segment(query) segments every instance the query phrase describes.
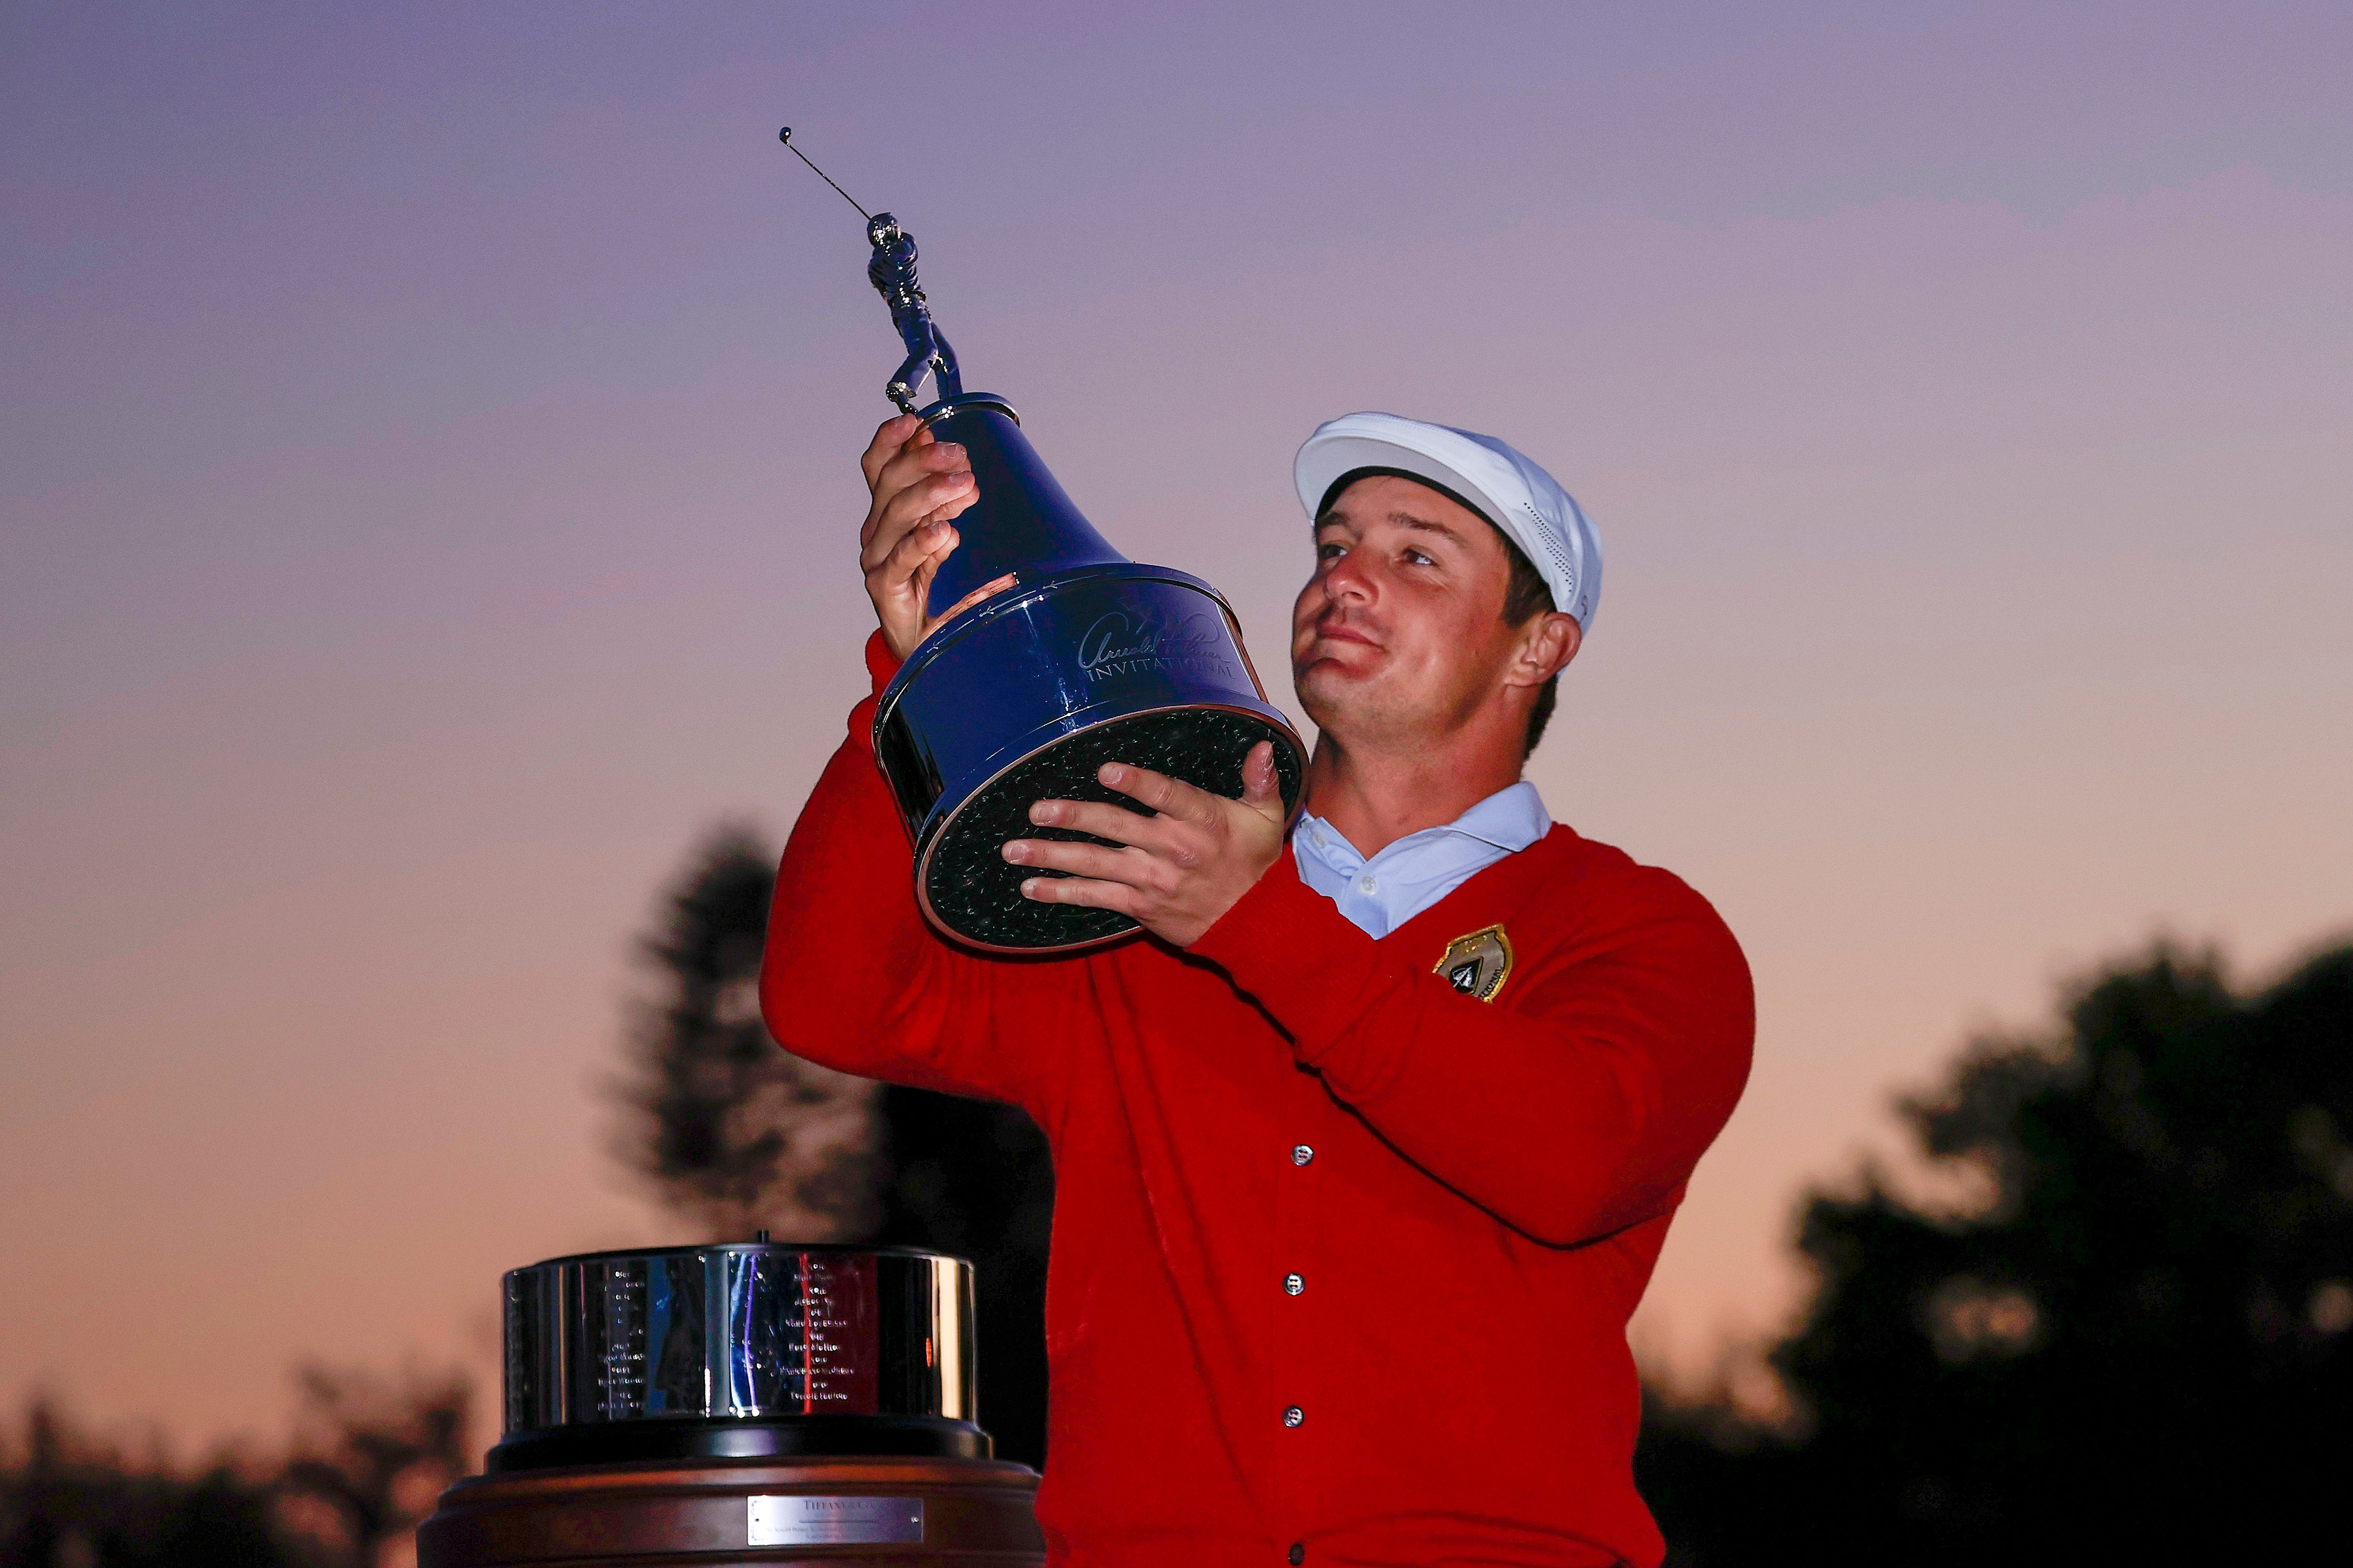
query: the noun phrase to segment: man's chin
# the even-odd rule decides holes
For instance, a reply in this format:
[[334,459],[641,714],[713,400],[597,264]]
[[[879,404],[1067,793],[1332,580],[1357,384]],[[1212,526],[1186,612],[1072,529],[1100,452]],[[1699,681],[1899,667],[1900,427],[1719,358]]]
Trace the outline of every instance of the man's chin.
[[1373,672],[1333,658],[1318,657],[1293,667],[1294,689],[1304,701],[1314,691],[1324,689],[1336,692],[1361,689]]
[[1379,673],[1388,663],[1385,651],[1357,641],[1318,642],[1304,661],[1293,660],[1294,683],[1314,678],[1319,672],[1346,681],[1360,682]]
[[1293,689],[1308,716],[1321,729],[1331,730],[1345,714],[1368,703],[1377,689],[1373,670],[1357,668],[1335,658],[1318,658],[1293,668]]

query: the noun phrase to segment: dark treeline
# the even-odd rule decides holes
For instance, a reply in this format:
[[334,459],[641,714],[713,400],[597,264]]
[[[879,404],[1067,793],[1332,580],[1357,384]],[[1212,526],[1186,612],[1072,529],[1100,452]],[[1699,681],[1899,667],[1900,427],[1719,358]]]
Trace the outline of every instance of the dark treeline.
[[[1873,1171],[1802,1199],[1795,1241],[1816,1282],[1799,1323],[1766,1353],[1788,1405],[1771,1421],[1746,1415],[1726,1397],[1650,1397],[1637,1472],[1681,1565],[1817,1561],[1888,1565],[2141,1559],[2277,1549],[2322,1525],[2353,1452],[2345,1424],[2353,1367],[2353,948],[2329,952],[2258,994],[2235,993],[2214,959],[2162,947],[2073,985],[2050,1033],[1969,1045],[1937,1088],[1902,1105],[1922,1156],[1964,1199],[1915,1202]],[[934,1247],[974,1258],[980,1280],[983,1417],[1009,1458],[1043,1458],[1043,1268],[1053,1189],[1042,1138],[1018,1110],[830,1076],[778,1052],[759,1022],[754,989],[776,855],[752,834],[729,829],[708,841],[681,879],[646,949],[655,985],[632,1030],[622,1152],[682,1208],[725,1236],[768,1225],[779,1234]]]
[[1791,1420],[1760,1427],[1716,1404],[1653,1407],[1637,1470],[1683,1564],[1746,1563],[1789,1551],[1823,1563],[2184,1562],[2284,1553],[2298,1561],[2337,1531],[2343,1482],[2353,1463],[2353,947],[2327,952],[2257,994],[2234,994],[2214,959],[2162,949],[2074,987],[2060,1027],[2043,1038],[1981,1040],[1964,1053],[1940,1088],[1902,1107],[1924,1156],[1962,1178],[1974,1201],[1938,1206],[1907,1201],[1873,1173],[1804,1200],[1796,1241],[1818,1284],[1800,1322],[1769,1354],[1794,1406]]
[[287,1453],[266,1460],[222,1458],[186,1471],[156,1456],[140,1459],[77,1433],[51,1404],[37,1399],[26,1412],[20,1433],[0,1440],[0,1568],[377,1568],[408,1538],[446,1484],[473,1468],[467,1451],[470,1391],[460,1375],[388,1377],[307,1367],[297,1374],[302,1396],[297,1428]]

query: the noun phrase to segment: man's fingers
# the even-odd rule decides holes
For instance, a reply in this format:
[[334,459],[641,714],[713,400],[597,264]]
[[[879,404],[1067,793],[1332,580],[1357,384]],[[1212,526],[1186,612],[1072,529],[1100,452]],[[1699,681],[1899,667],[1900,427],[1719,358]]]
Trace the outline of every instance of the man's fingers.
[[907,477],[905,482],[893,488],[887,480],[877,515],[879,532],[924,519],[959,500],[955,510],[965,510],[977,496],[977,484],[969,467],[939,470],[920,470]]
[[1158,817],[1143,816],[1126,807],[1109,803],[1050,800],[1036,802],[1028,813],[1033,824],[1074,829],[1131,847],[1149,848],[1162,847],[1166,842],[1166,828]]
[[976,504],[979,495],[967,452],[959,444],[940,442],[918,417],[903,415],[882,422],[860,461],[872,500],[859,534],[860,566],[887,644],[903,658],[937,623],[923,614],[928,591],[942,563],[960,542],[951,521]]
[[869,476],[872,500],[860,533],[860,548],[878,559],[910,522],[922,521],[947,502],[962,497],[961,511],[977,493],[967,455],[962,446],[937,443],[926,428],[886,458],[879,470]]
[[1094,844],[1046,839],[1017,839],[1005,844],[999,853],[1010,863],[1135,887],[1150,877],[1154,868],[1147,853],[1134,848],[1114,848]]
[[1021,885],[1021,895],[1035,901],[1082,905],[1108,910],[1135,917],[1142,904],[1137,890],[1123,883],[1075,878],[1038,877],[1026,879]]
[[1272,742],[1261,742],[1246,755],[1241,769],[1243,790],[1241,799],[1245,805],[1271,816],[1279,816],[1281,812],[1279,776],[1273,760]]
[[860,459],[861,468],[871,491],[876,488],[884,465],[920,430],[927,439],[930,432],[922,429],[919,420],[912,414],[902,414],[885,421],[878,427],[874,437]]
[[[961,475],[935,475],[894,494],[878,513],[870,531],[862,542],[861,566],[869,572],[890,557],[908,538],[931,524],[945,522],[967,510],[978,497],[968,470]],[[935,532],[926,540],[925,552],[939,542]]]
[[885,460],[871,488],[877,496],[890,495],[934,475],[954,472],[971,474],[970,456],[960,444],[937,442],[926,429]]
[[898,544],[871,565],[861,562],[871,593],[891,595],[936,570],[937,561],[945,557],[950,529],[943,532],[918,529],[902,536]]
[[1218,800],[1192,785],[1145,768],[1115,763],[1105,764],[1098,770],[1098,782],[1145,804],[1163,815],[1205,825],[1218,821]]

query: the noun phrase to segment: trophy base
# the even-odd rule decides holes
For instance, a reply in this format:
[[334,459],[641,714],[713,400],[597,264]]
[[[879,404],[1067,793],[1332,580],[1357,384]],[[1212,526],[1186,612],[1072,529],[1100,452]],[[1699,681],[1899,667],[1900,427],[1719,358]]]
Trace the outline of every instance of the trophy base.
[[448,1488],[417,1535],[418,1568],[743,1568],[853,1562],[880,1568],[947,1568],[960,1564],[1032,1568],[1044,1563],[1044,1542],[1033,1514],[1037,1473],[1014,1463],[976,1459],[867,1458],[794,1462],[698,1460],[564,1468],[468,1478]]
[[1069,829],[1031,825],[1028,810],[1038,800],[1051,798],[1111,803],[1146,816],[1154,814],[1096,780],[1097,769],[1113,762],[1151,769],[1224,797],[1240,795],[1242,761],[1258,742],[1272,742],[1281,799],[1298,800],[1305,760],[1291,731],[1239,707],[1185,706],[1127,714],[1060,737],[1009,764],[967,795],[924,845],[915,879],[925,914],[936,924],[971,945],[1011,953],[1064,951],[1112,942],[1138,929],[1136,921],[1117,911],[1028,900],[1019,893],[1023,879],[1044,873],[1004,861],[1000,848],[1009,839],[1024,837],[1108,844],[1108,840]]

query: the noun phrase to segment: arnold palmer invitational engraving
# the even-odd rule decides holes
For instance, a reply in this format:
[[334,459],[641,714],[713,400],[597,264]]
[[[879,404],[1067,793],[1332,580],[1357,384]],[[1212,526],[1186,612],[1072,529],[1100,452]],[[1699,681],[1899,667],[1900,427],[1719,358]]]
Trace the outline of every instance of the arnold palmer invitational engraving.
[[1230,677],[1239,673],[1227,656],[1223,629],[1205,615],[1196,615],[1176,625],[1155,622],[1150,616],[1113,610],[1098,618],[1080,637],[1076,652],[1077,665],[1097,682],[1122,676],[1183,670],[1213,677]]

